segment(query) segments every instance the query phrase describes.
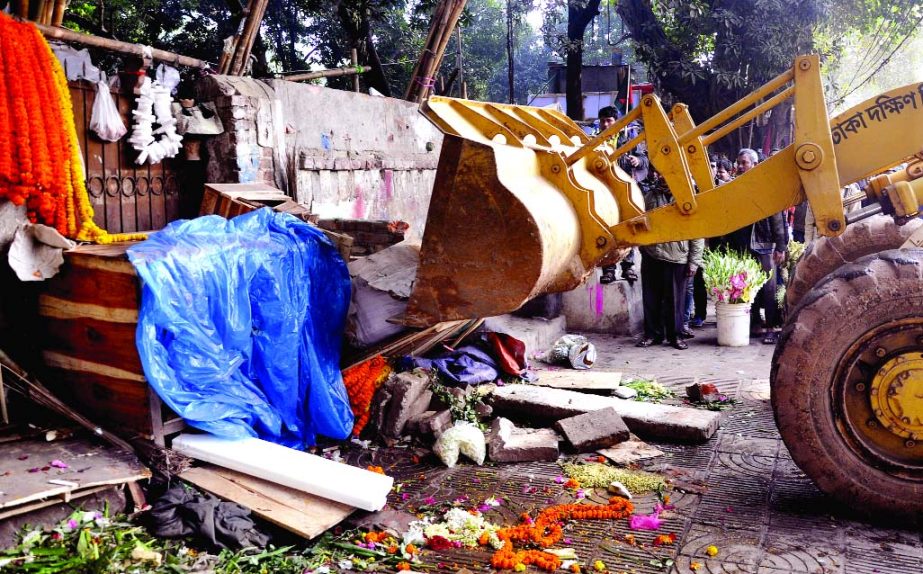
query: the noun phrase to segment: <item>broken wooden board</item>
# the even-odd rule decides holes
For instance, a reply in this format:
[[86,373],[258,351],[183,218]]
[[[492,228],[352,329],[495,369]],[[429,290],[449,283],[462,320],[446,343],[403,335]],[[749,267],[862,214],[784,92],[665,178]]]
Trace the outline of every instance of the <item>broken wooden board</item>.
[[228,469],[211,464],[186,470],[179,477],[223,499],[235,502],[248,508],[259,517],[308,539],[314,538],[347,518],[356,508]]
[[[108,485],[117,485],[150,478],[151,473],[137,458],[134,454],[116,449],[108,445],[94,443],[86,439],[72,438],[53,442],[38,440],[25,440],[5,444],[0,454],[0,509],[14,513],[15,507],[34,501],[55,497],[68,501],[82,490]],[[67,468],[59,468],[52,465],[52,461],[61,461]],[[61,482],[57,484],[48,483],[52,480]]]
[[642,437],[680,442],[703,442],[712,437],[719,427],[721,418],[719,412],[635,401],[526,384],[518,384],[497,388],[492,395],[492,404],[495,414],[532,420],[541,419],[554,421],[612,406],[632,432]]
[[535,369],[535,373],[539,379],[533,383],[542,386],[570,390],[596,392],[611,392],[621,385],[622,373],[599,370],[551,369]]
[[606,457],[612,462],[616,464],[625,466],[638,461],[664,455],[664,452],[642,441],[636,436],[632,434],[628,440],[608,448],[600,449],[595,452]]

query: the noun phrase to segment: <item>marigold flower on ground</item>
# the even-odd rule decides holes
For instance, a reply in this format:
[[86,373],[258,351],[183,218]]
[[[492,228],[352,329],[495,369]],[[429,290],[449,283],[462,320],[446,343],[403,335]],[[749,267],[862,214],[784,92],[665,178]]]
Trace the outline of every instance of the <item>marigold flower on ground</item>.
[[676,534],[671,533],[669,534],[662,534],[655,537],[653,541],[653,545],[657,547],[667,545],[671,545],[675,542],[676,538]]
[[419,550],[418,549],[415,545],[411,544],[407,544],[405,547],[405,552],[412,555],[412,554],[416,554]]
[[719,552],[718,548],[714,545],[710,545],[706,548],[705,552],[709,557],[713,557],[717,556]]
[[602,572],[606,570],[606,566],[605,563],[600,560],[596,560],[593,565],[594,570],[598,572]]
[[690,568],[692,571],[696,571],[700,569],[702,565],[701,563],[697,562],[691,562],[690,564]]
[[399,563],[398,563],[396,567],[398,571],[405,571],[410,570],[411,566],[408,562],[404,561],[403,561]]
[[369,465],[366,470],[376,473],[384,475],[385,473],[383,467],[379,466],[375,466]]
[[580,565],[575,563],[570,565],[570,571],[574,574],[580,574],[581,570]]

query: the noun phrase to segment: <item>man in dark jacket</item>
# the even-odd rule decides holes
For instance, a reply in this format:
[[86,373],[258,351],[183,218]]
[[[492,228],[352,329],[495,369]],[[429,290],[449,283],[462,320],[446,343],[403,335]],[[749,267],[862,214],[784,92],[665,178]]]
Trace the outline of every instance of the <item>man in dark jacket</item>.
[[[782,319],[776,298],[777,285],[776,278],[776,268],[783,262],[787,249],[787,237],[782,213],[780,212],[736,231],[721,239],[721,243],[744,254],[749,254],[759,261],[764,271],[771,277],[758,292],[751,307],[751,330],[759,333],[761,324],[766,327],[763,342],[767,344],[774,344],[777,338],[774,329],[781,326]],[[737,162],[737,172],[739,177],[754,167],[758,161],[758,156],[754,150],[745,148],[738,153]],[[764,309],[765,323],[761,318],[760,309]]]
[[[688,348],[687,344],[681,337],[683,330],[686,284],[701,266],[705,240],[695,240],[670,242],[641,247],[642,259],[641,267],[642,293],[644,313],[644,335],[636,346],[646,347],[662,343],[665,339],[674,348],[682,350]],[[666,205],[674,201],[668,187],[655,171],[651,171],[648,185],[644,187],[645,209],[649,210]]]

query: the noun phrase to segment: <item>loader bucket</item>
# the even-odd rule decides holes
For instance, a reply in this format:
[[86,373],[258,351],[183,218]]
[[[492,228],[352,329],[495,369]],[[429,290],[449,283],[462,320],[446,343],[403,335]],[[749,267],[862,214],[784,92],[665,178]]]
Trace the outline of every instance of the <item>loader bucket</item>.
[[[635,186],[628,175],[615,168],[593,173],[582,163],[568,167],[563,161],[567,151],[588,140],[579,127],[563,115],[543,109],[472,102],[433,97],[420,110],[445,133],[424,234],[417,277],[404,319],[406,325],[424,327],[443,321],[493,316],[511,312],[538,295],[573,289],[581,283],[600,258],[587,263],[588,242],[601,241],[608,236],[607,228],[619,221],[620,208],[607,186]],[[593,230],[587,230],[580,203],[590,203],[598,217]],[[618,255],[608,256],[613,263]]]

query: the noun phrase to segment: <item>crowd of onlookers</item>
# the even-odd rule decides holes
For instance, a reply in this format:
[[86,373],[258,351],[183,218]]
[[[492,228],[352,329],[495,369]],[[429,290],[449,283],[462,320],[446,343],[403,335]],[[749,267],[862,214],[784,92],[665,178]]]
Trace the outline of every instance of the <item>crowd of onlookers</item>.
[[[702,239],[672,242],[640,247],[641,259],[640,270],[644,316],[644,335],[636,345],[644,347],[666,343],[678,349],[688,349],[686,340],[695,337],[692,329],[702,327],[706,317],[707,295],[702,267],[703,249],[730,249],[755,258],[770,278],[760,289],[751,305],[751,332],[767,344],[775,344],[782,324],[782,312],[777,300],[777,290],[782,282],[780,268],[787,255],[789,241],[812,241],[817,235],[813,217],[806,202],[722,236],[706,240]],[[641,189],[647,211],[674,201],[664,181],[650,165],[643,144],[619,158],[619,166],[636,181]],[[761,152],[745,147],[732,159],[722,155],[712,156],[709,161],[716,185],[722,185],[747,172],[766,158]],[[600,109],[600,131],[616,123],[619,113],[614,107]],[[638,278],[634,269],[635,255],[634,250],[622,263],[622,277],[631,283]],[[616,280],[616,266],[604,267],[600,281],[605,284]],[[859,190],[844,189],[844,197]]]

